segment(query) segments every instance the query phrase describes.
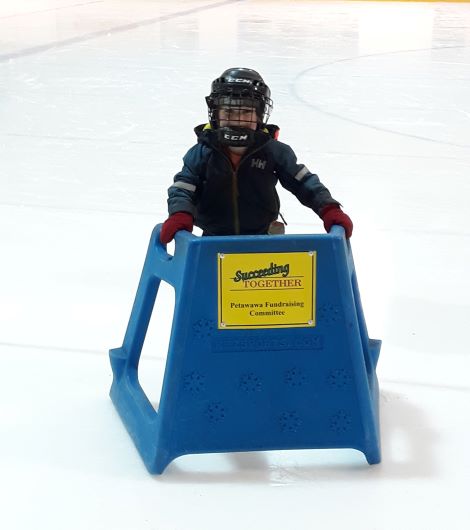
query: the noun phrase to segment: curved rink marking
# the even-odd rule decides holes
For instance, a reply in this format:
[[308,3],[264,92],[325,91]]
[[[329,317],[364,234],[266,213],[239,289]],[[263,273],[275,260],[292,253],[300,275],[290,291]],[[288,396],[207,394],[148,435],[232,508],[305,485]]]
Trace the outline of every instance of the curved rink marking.
[[[406,53],[416,53],[430,51],[454,49],[465,49],[470,47],[466,45],[459,45],[457,46],[449,46],[435,47],[411,50],[404,50],[365,55],[345,58],[307,68],[299,73],[293,80],[290,88],[291,92],[298,101],[320,113],[351,123],[379,131],[429,142],[461,148],[470,148],[470,144],[458,143],[415,134],[408,133],[385,127],[376,126],[363,121],[357,120],[338,113],[332,112],[325,110],[320,106],[313,104],[299,94],[298,86],[301,79],[311,72],[342,63],[349,62],[378,57],[393,56]],[[462,69],[466,64],[462,63]]]

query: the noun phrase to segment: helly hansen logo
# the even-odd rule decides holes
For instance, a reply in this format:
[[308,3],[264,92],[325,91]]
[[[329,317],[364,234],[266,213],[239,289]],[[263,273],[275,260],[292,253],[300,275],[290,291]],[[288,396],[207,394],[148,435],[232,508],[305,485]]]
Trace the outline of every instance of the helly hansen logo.
[[256,167],[256,168],[264,170],[266,166],[267,161],[266,160],[256,159],[252,159],[251,168]]

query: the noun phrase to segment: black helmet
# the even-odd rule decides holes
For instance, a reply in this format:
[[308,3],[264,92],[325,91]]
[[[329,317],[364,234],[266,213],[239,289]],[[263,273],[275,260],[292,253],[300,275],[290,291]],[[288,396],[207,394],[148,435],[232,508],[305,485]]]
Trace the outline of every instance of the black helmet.
[[211,87],[211,94],[206,97],[210,124],[217,129],[218,121],[217,111],[222,107],[238,108],[243,107],[255,107],[258,124],[258,128],[267,122],[272,110],[272,103],[270,90],[258,72],[247,68],[231,68],[224,71],[221,76],[213,81]]

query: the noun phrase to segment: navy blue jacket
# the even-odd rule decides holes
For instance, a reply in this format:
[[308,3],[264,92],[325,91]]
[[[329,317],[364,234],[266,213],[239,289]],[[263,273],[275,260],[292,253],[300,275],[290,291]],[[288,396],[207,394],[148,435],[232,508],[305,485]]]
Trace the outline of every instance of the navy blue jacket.
[[254,143],[243,156],[236,171],[219,143],[217,132],[208,126],[200,125],[195,130],[199,142],[189,150],[185,156],[183,169],[174,177],[174,182],[168,191],[168,204],[169,214],[184,211],[193,215],[196,225],[200,227],[206,235],[266,234],[271,222],[278,218],[280,203],[276,188],[277,182],[295,195],[302,204],[313,209],[318,215],[324,206],[331,204],[339,205],[319,179],[317,175],[312,173],[303,164],[298,164],[296,156],[290,146],[274,139],[274,135],[278,128],[272,124],[262,131],[256,131]]

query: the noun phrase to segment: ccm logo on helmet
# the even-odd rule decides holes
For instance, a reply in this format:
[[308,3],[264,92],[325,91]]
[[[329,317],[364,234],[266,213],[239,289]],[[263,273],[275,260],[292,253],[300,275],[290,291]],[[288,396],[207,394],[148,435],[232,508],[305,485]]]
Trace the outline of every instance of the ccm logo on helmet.
[[231,141],[237,141],[246,140],[248,139],[248,135],[232,135],[225,133],[224,134],[224,138]]

